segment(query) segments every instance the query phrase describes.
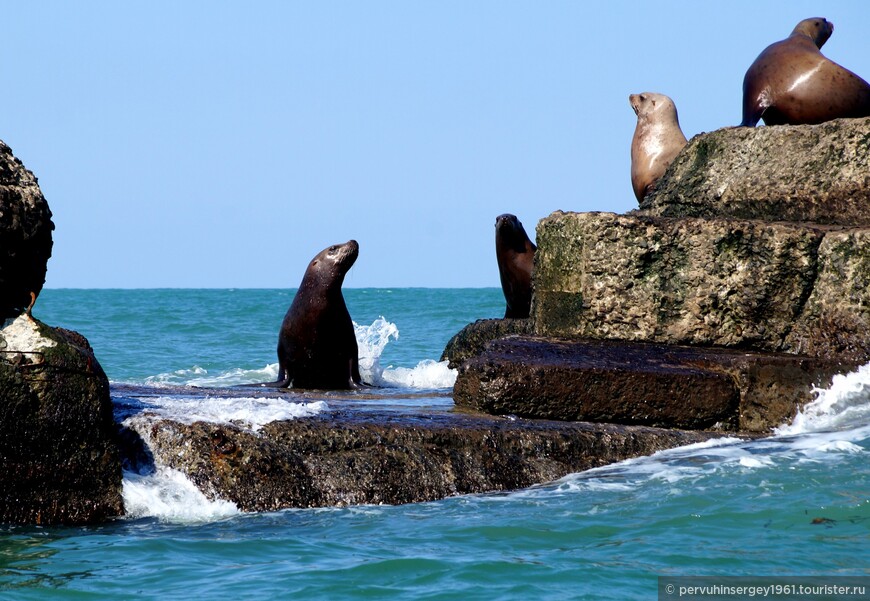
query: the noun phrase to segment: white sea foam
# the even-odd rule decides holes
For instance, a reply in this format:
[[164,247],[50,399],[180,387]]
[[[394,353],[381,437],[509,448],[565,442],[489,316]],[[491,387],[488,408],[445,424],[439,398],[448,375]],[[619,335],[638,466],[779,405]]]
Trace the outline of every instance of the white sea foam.
[[396,325],[387,321],[384,317],[380,317],[369,326],[354,324],[359,350],[359,362],[362,379],[376,386],[419,389],[429,389],[452,388],[456,380],[457,372],[448,368],[448,361],[440,362],[429,360],[422,360],[413,368],[387,366],[386,369],[380,365],[383,352],[390,340],[399,340],[399,331]]
[[202,398],[190,397],[165,396],[148,398],[147,413],[185,423],[191,423],[198,421],[238,425],[257,431],[264,425],[273,421],[293,419],[312,416],[328,410],[328,406],[324,401],[304,402],[293,402],[280,398],[244,397],[240,398],[206,397]]
[[158,466],[155,472],[146,476],[126,471],[123,476],[123,498],[127,517],[134,518],[152,517],[166,522],[209,522],[232,516],[240,513],[236,505],[232,502],[221,500],[210,501],[182,472],[163,466]]
[[418,389],[431,389],[452,388],[457,378],[457,371],[448,367],[448,361],[438,362],[431,360],[423,360],[414,368],[386,368],[382,373],[378,384],[383,386],[404,387]]
[[830,387],[816,390],[817,398],[799,411],[792,423],[778,427],[775,433],[781,436],[818,432],[849,430],[870,426],[870,363],[848,374],[835,376]]

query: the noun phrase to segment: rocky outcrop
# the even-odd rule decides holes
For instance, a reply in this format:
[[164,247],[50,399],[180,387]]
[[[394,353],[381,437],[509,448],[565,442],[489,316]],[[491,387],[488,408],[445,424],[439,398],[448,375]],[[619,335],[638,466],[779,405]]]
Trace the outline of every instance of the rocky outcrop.
[[[237,426],[200,422],[189,424],[143,415],[127,420],[129,441],[137,434],[146,442],[150,457],[139,456],[138,469],[147,471],[149,460],[181,471],[210,498],[233,501],[243,511],[264,511],[295,507],[342,506],[360,504],[394,504],[435,500],[459,494],[512,490],[553,480],[571,473],[672,447],[707,440],[716,434],[640,427],[516,420],[446,411],[429,411],[425,414],[401,414],[395,411],[336,411],[322,417],[272,422],[256,433]],[[136,444],[128,448],[136,455]]]
[[49,327],[31,317],[28,309],[42,289],[52,246],[52,215],[33,174],[0,141],[0,433],[0,522],[35,524],[81,524],[97,522],[122,514],[121,471],[108,380],[86,339],[73,331]]
[[640,204],[640,213],[674,217],[689,217],[754,219],[766,221],[788,221],[855,226],[870,226],[870,118],[857,119],[840,119],[817,125],[722,129],[694,137],[678,156],[650,194]]
[[[557,212],[539,222],[534,274],[533,339],[496,340],[462,366],[454,389],[458,404],[491,412],[547,418],[595,420],[706,428],[713,426],[763,432],[785,420],[812,396],[811,388],[831,378],[870,360],[870,118],[834,121],[823,125],[725,129],[693,138],[637,210],[629,214]],[[641,344],[661,345],[650,356]]]
[[123,514],[121,494],[121,471],[107,378],[87,341],[74,331],[52,328],[24,314],[5,322],[0,330],[0,447],[0,522],[36,524],[82,524],[102,521]]
[[456,369],[465,361],[481,353],[488,342],[511,335],[521,335],[533,333],[533,322],[529,319],[480,319],[466,326],[449,340],[439,361],[448,361],[449,369]]
[[0,140],[0,320],[18,315],[31,304],[31,293],[38,296],[44,284],[48,260],[51,255],[53,223],[48,205],[40,190],[35,177],[12,153],[9,147]]

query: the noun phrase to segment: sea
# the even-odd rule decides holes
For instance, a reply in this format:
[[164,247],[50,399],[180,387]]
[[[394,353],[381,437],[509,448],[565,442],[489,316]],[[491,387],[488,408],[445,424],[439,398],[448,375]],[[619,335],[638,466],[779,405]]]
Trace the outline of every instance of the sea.
[[[660,579],[675,577],[865,577],[870,584],[870,365],[839,377],[793,420],[762,439],[746,440],[730,437],[662,452],[579,473],[523,490],[461,496],[420,504],[286,510],[268,513],[242,513],[229,501],[206,499],[182,474],[160,466],[153,474],[124,473],[125,517],[100,525],[85,527],[0,526],[0,599],[320,599],[473,600],[656,599]],[[295,291],[291,289],[90,290],[44,289],[33,312],[43,322],[76,330],[88,337],[110,380],[119,421],[137,410],[129,391],[148,391],[150,408],[176,419],[244,422],[254,429],[275,419],[302,419],[354,402],[352,391],[314,400],[288,392],[286,399],[222,398],[208,389],[275,379],[277,332]],[[452,406],[451,391],[456,374],[438,359],[451,336],[472,320],[502,316],[505,303],[499,289],[345,289],[344,294],[357,331],[363,377],[384,392],[371,400],[407,412]]]

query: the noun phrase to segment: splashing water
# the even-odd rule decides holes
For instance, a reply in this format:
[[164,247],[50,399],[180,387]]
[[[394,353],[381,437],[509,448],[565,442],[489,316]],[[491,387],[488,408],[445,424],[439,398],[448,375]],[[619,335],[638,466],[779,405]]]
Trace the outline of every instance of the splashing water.
[[362,379],[377,386],[399,388],[429,389],[450,388],[455,382],[457,372],[447,367],[448,361],[438,362],[431,360],[420,361],[414,368],[394,367],[381,368],[380,361],[383,352],[390,340],[398,340],[399,332],[398,327],[381,316],[369,326],[354,324],[359,350],[359,362]]
[[801,409],[791,423],[781,426],[774,431],[777,436],[785,436],[809,433],[853,429],[870,431],[870,363],[850,373],[833,377],[830,388],[824,389],[815,389],[816,399]]
[[391,339],[398,340],[399,336],[398,327],[381,316],[368,326],[353,324],[358,345],[359,365],[361,376],[364,381],[379,385],[384,370],[380,365],[380,359],[384,350]]
[[124,472],[122,494],[127,518],[155,517],[161,521],[176,523],[209,522],[239,514],[239,510],[234,503],[219,499],[211,502],[182,472],[163,466],[158,466],[152,474],[142,475],[131,472]]
[[324,401],[302,402],[290,402],[282,398],[238,397],[227,398],[210,396],[196,397],[166,396],[162,397],[149,397],[148,402],[147,414],[188,424],[200,421],[222,424],[230,424],[242,426],[256,433],[264,425],[273,421],[288,420],[304,417],[309,417],[329,410],[329,406]]

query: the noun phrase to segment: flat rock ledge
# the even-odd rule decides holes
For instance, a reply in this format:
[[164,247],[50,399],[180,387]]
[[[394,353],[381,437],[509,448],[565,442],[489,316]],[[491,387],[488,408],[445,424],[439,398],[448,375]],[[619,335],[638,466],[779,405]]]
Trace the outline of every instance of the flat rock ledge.
[[127,419],[125,456],[128,467],[146,473],[156,463],[182,471],[208,498],[232,501],[242,511],[271,511],[280,509],[369,504],[397,504],[437,500],[455,495],[513,490],[552,481],[572,473],[682,445],[708,440],[722,434],[626,426],[511,419],[452,411],[440,411],[402,415],[392,412],[337,410],[322,416],[269,423],[256,432],[236,426],[201,422],[185,424],[144,414]]
[[527,418],[631,424],[690,429],[766,433],[793,417],[798,408],[813,398],[813,387],[829,386],[832,376],[854,367],[840,362],[800,356],[729,349],[583,339],[564,339],[527,336],[511,336],[492,341],[483,353],[462,363],[453,392],[457,406],[497,415],[513,415]]

